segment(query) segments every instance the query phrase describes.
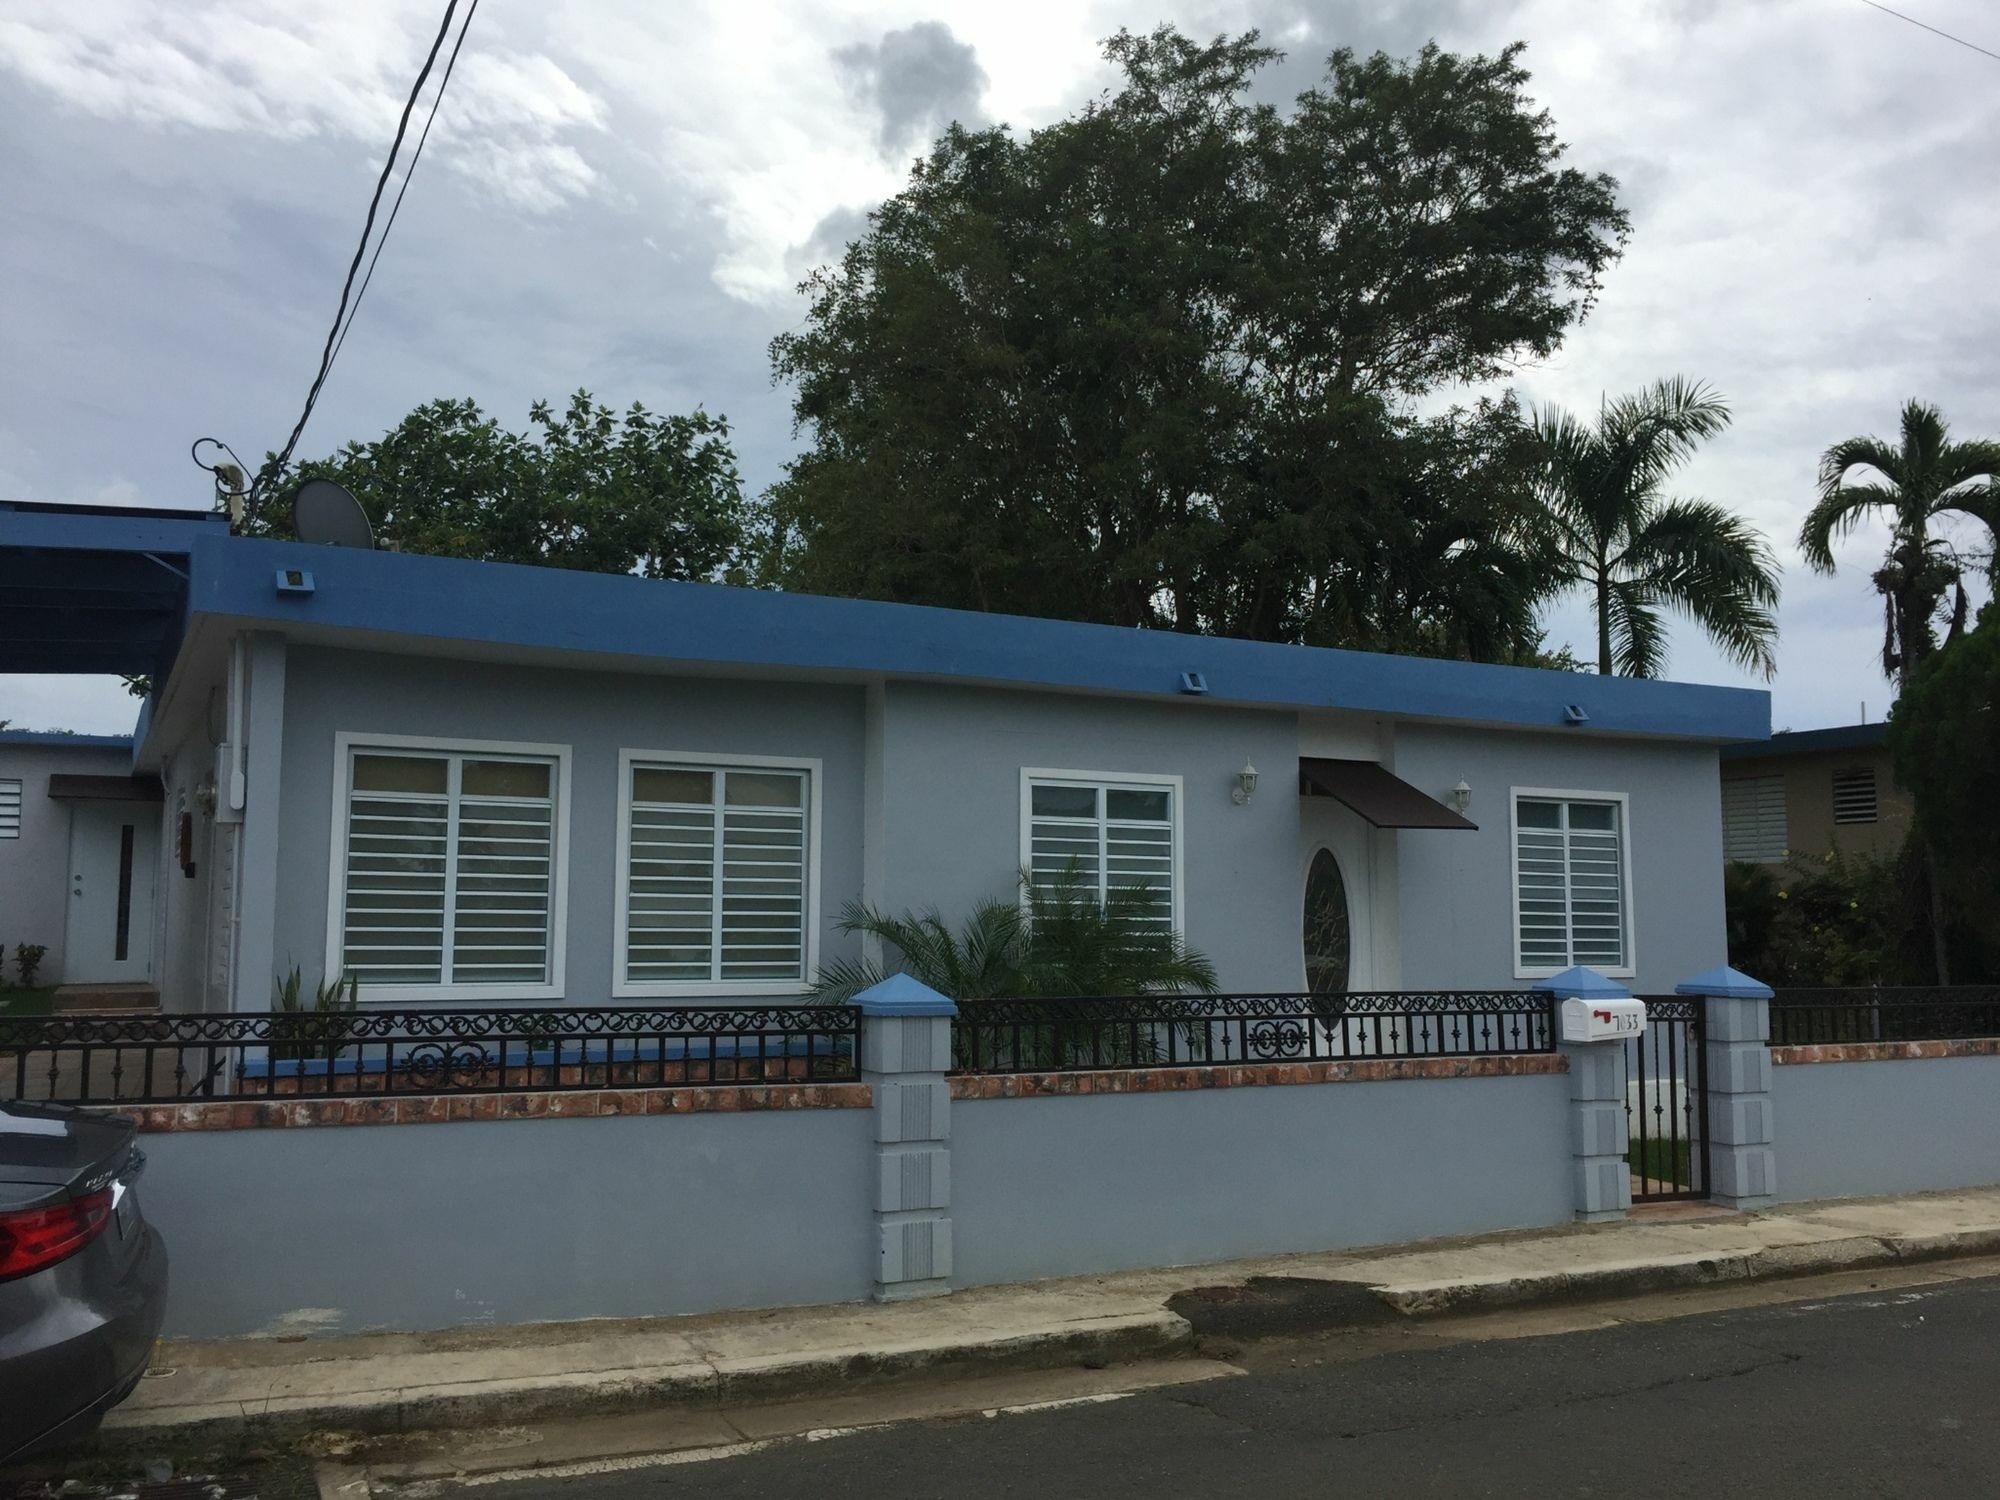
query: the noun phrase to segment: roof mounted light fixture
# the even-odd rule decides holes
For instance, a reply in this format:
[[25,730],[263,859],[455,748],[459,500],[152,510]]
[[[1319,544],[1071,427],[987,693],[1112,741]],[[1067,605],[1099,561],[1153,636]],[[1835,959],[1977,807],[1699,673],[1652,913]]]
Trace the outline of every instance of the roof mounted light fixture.
[[1580,705],[1572,703],[1565,706],[1563,715],[1565,723],[1573,726],[1587,724],[1590,720],[1590,716]]

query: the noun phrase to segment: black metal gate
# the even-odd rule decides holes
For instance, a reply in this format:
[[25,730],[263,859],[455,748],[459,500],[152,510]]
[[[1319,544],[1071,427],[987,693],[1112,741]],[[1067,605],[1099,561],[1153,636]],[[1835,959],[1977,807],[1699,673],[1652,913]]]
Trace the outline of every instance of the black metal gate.
[[1625,1105],[1633,1202],[1705,1199],[1709,1190],[1706,1053],[1703,1041],[1703,1001],[1697,997],[1647,997],[1647,1023],[1641,1032],[1624,1043]]

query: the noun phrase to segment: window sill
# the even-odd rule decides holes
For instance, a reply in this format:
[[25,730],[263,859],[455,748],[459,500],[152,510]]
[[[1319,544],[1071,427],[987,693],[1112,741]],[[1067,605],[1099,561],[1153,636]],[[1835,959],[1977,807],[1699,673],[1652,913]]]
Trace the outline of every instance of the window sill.
[[528,1000],[561,1002],[566,994],[561,984],[445,985],[390,985],[370,986],[363,984],[358,993],[361,1006],[420,1006],[428,1004],[479,1003]]
[[774,998],[797,999],[810,996],[813,986],[796,980],[736,980],[707,982],[697,981],[646,984],[615,981],[610,992],[614,999],[648,1000],[652,999],[695,1000],[714,998]]

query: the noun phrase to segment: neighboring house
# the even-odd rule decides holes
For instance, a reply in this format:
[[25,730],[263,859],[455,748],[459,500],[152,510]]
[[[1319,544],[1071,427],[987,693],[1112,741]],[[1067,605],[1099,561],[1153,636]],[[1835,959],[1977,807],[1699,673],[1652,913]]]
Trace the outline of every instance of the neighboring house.
[[[1145,880],[1159,915],[1214,961],[1225,989],[1465,989],[1514,987],[1581,963],[1657,992],[1724,959],[1718,747],[1768,735],[1767,693],[1439,661],[238,538],[202,516],[134,517],[0,505],[0,552],[28,551],[42,578],[91,581],[121,567],[151,588],[184,574],[184,594],[125,631],[126,671],[152,665],[158,686],[137,735],[137,768],[163,780],[158,975],[168,1009],[268,1009],[275,974],[358,975],[364,1002],[631,1003],[804,994],[821,961],[860,949],[837,925],[847,904],[964,911],[1073,862],[1097,886]],[[48,669],[113,670],[109,648]],[[27,670],[44,657],[16,646],[0,670]]]
[[1909,795],[1895,783],[1885,722],[1779,734],[1763,742],[1725,746],[1721,753],[1722,801],[1725,860],[1780,864],[1793,854],[1818,857],[1828,853],[1890,855],[1903,846],[1915,811]]
[[7,979],[18,980],[16,948],[23,943],[47,948],[38,972],[38,984],[150,984],[155,943],[154,894],[159,863],[160,789],[156,775],[134,776],[132,738],[0,730],[0,940]]

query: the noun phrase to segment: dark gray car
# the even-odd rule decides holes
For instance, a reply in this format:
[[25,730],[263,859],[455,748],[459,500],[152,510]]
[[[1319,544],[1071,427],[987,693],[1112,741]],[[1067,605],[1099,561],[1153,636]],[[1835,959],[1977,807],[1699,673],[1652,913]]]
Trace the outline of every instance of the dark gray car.
[[164,1313],[168,1265],[164,1242],[141,1214],[133,1184],[144,1164],[130,1119],[58,1106],[0,1102],[0,1461],[86,1435],[136,1384],[146,1367]]

